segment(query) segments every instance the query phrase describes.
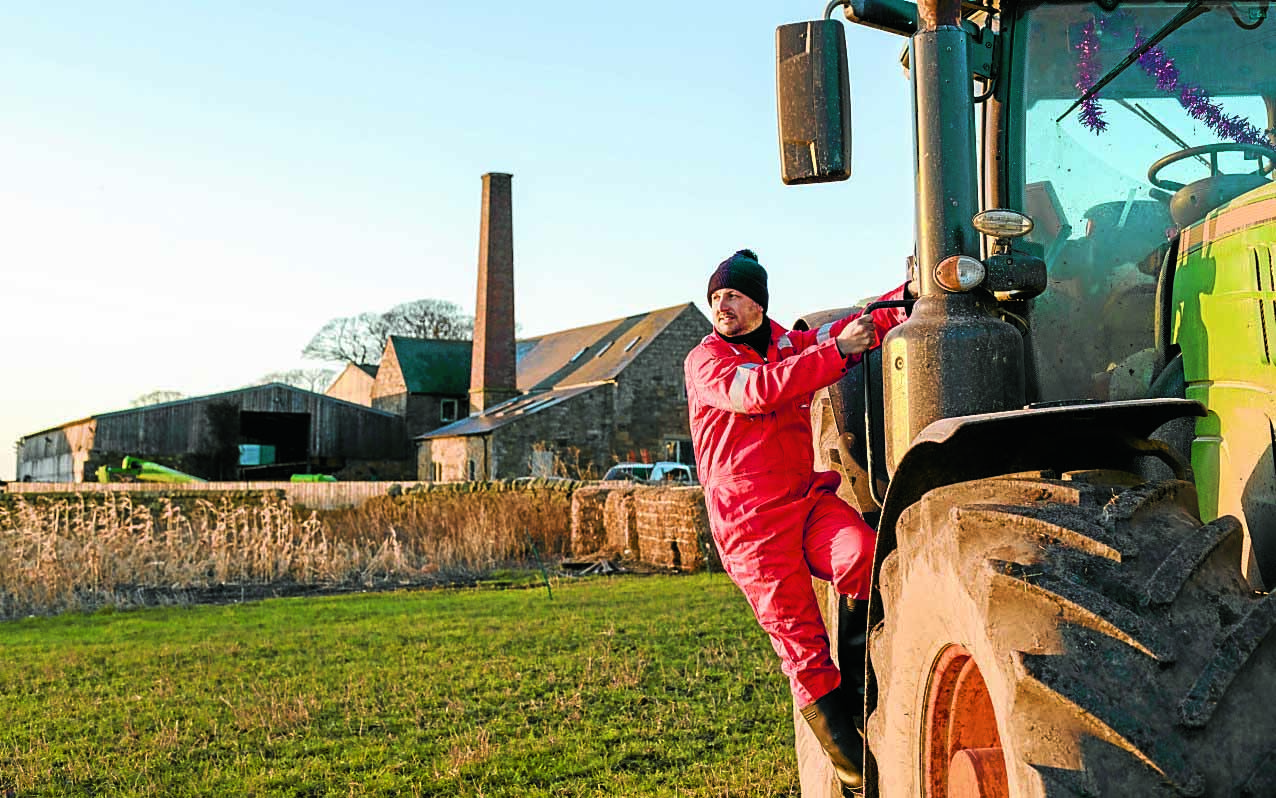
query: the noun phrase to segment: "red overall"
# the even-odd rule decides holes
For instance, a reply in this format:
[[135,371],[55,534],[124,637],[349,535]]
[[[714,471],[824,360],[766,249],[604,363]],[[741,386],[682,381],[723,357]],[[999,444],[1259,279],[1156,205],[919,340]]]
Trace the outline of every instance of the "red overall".
[[[780,658],[798,707],[809,705],[839,685],[841,678],[830,656],[829,643],[811,583],[812,575],[832,582],[840,593],[863,599],[868,594],[875,533],[836,493],[840,478],[835,472],[814,472],[810,416],[812,393],[837,381],[860,357],[840,355],[834,338],[859,312],[814,331],[787,331],[772,320],[770,345],[764,361],[748,346],[729,343],[713,332],[688,354],[685,364],[691,430],[712,531],[728,575],[741,588]],[[889,329],[905,319],[903,309],[875,310],[876,346]],[[881,299],[902,299],[903,285]]]

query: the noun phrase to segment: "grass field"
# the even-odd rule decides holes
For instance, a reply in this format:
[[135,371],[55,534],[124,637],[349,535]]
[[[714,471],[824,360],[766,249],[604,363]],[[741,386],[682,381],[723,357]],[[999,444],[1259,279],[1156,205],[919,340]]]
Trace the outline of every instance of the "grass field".
[[770,648],[736,589],[720,574],[556,581],[551,599],[546,589],[429,591],[278,600],[239,605],[149,609],[0,622],[0,796],[561,796],[796,796],[789,694]]

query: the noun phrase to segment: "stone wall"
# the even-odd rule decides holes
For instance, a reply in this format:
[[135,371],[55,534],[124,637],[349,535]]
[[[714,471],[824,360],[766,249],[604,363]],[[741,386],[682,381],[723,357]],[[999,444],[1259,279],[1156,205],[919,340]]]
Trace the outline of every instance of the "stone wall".
[[687,355],[713,327],[700,312],[688,308],[671,323],[625,368],[617,382],[615,405],[616,429],[613,445],[617,459],[647,461],[671,459],[668,443],[684,440],[686,455],[690,453],[690,436],[686,393],[684,384],[683,363]]
[[483,478],[487,464],[487,436],[474,435],[434,439],[422,442],[418,459],[418,480],[425,481],[457,482]]
[[[469,410],[469,400],[467,396],[450,396],[431,394],[410,394],[406,396],[404,417],[409,436],[413,437],[425,434],[466,416]],[[444,399],[455,403],[452,420],[445,422],[441,419]]]
[[538,448],[551,452],[555,460],[552,475],[574,479],[599,479],[612,462],[612,433],[614,426],[614,385],[602,384],[550,407],[539,410],[489,433],[492,439],[492,478],[513,478],[531,475],[532,452]]
[[375,382],[375,378],[362,368],[350,362],[342,372],[324,392],[327,396],[371,407],[371,395]]

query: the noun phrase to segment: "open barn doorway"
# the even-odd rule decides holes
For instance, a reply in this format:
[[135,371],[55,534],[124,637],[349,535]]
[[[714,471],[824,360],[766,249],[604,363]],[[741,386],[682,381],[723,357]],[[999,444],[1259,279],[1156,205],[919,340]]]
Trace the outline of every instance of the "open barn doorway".
[[308,472],[310,462],[309,447],[311,418],[309,413],[242,411],[240,415],[240,476],[246,480],[264,480],[287,479],[291,474]]

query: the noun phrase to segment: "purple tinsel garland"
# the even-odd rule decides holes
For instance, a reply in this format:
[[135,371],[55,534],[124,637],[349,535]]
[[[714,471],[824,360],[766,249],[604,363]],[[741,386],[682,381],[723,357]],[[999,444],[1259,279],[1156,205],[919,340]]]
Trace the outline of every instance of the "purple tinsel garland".
[[[1192,117],[1202,121],[1222,139],[1241,143],[1266,144],[1266,138],[1256,127],[1238,115],[1227,115],[1219,104],[1213,100],[1204,88],[1180,80],[1181,75],[1173,61],[1159,46],[1151,48],[1139,57],[1139,65],[1155,80],[1157,89],[1167,93],[1177,93],[1177,99]],[[1083,94],[1096,82],[1100,32],[1106,32],[1107,20],[1097,18],[1082,25],[1080,41],[1073,48],[1078,51],[1076,70],[1076,88]],[[1081,124],[1097,135],[1109,128],[1096,95],[1083,102],[1079,113]],[[1141,46],[1145,40],[1140,29],[1135,28],[1132,51]]]
[[[1079,52],[1076,69],[1077,78],[1075,86],[1082,95],[1091,88],[1096,80],[1098,47],[1097,27],[1103,22],[1095,19],[1083,24],[1080,41],[1073,47]],[[1103,118],[1103,110],[1099,104],[1096,96],[1082,102],[1079,114],[1083,125],[1097,134],[1107,129],[1107,123]]]
[[[1153,47],[1139,57],[1139,63],[1146,73],[1154,77],[1159,90],[1170,93],[1177,89],[1179,102],[1193,118],[1201,120],[1222,139],[1241,143],[1258,144],[1266,142],[1261,132],[1254,126],[1238,115],[1228,116],[1219,104],[1211,100],[1210,96],[1202,87],[1180,81],[1179,70],[1160,47]],[[1135,28],[1135,50],[1145,42],[1141,31]]]

